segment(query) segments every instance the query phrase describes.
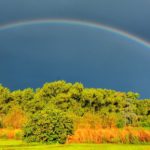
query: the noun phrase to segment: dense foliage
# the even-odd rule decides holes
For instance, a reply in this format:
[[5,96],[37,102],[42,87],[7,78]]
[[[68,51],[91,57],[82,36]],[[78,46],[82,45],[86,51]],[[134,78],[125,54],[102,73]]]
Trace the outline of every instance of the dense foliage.
[[[39,88],[35,90],[29,88],[22,90],[11,91],[7,88],[1,85],[0,86],[0,127],[10,126],[14,128],[21,128],[23,124],[26,124],[24,128],[25,132],[24,136],[26,140],[31,141],[54,142],[64,143],[68,135],[72,134],[73,130],[72,120],[74,124],[74,128],[82,122],[87,122],[94,126],[96,124],[100,124],[102,128],[108,128],[115,127],[122,128],[126,126],[139,127],[150,127],[150,99],[140,100],[138,95],[140,94],[132,92],[119,92],[119,91],[95,88],[86,88],[80,83],[67,83],[64,81],[56,81],[49,83],[45,83],[42,88]],[[89,120],[84,118],[90,118]],[[20,120],[17,123],[16,120]]]
[[72,134],[73,132],[73,123],[72,121],[66,114],[59,110],[55,109],[51,110],[49,109],[47,110],[42,111],[39,113],[37,113],[32,116],[32,117],[25,126],[24,129],[24,139],[29,142],[36,142],[53,143],[57,143],[57,142],[62,144],[66,142],[67,136]]

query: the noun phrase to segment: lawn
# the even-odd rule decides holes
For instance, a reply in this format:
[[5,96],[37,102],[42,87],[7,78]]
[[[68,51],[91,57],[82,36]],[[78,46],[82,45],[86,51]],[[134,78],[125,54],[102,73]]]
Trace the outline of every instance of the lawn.
[[58,145],[49,145],[33,144],[32,145],[30,144],[23,143],[22,141],[10,140],[0,140],[0,150],[26,150],[30,149],[31,150],[150,150],[150,145],[125,145],[117,144],[119,145],[113,144],[74,144]]

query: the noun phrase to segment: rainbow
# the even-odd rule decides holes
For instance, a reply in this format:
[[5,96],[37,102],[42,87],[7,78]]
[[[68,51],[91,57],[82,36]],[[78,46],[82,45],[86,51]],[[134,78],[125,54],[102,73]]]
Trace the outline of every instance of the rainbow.
[[37,20],[32,20],[20,21],[13,23],[6,24],[2,25],[0,25],[0,31],[3,30],[5,30],[15,28],[22,26],[38,24],[48,24],[48,23],[52,24],[56,23],[60,24],[60,23],[72,25],[89,26],[87,27],[95,28],[107,31],[118,35],[122,36],[131,40],[147,47],[150,48],[150,43],[141,38],[138,37],[134,35],[130,34],[129,33],[112,27],[95,22],[91,22],[79,20],[71,19],[35,19]]

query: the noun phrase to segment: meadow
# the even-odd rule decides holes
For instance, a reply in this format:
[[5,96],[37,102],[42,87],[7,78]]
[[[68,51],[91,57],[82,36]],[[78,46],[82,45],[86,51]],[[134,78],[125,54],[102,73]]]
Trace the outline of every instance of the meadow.
[[124,144],[126,145],[120,144],[62,144],[64,145],[58,144],[47,145],[45,144],[27,144],[19,140],[0,140],[0,150],[20,150],[24,149],[29,150],[27,149],[38,150],[49,150],[47,149],[54,150],[85,150],[83,149],[90,150],[150,150],[150,145],[134,145]]

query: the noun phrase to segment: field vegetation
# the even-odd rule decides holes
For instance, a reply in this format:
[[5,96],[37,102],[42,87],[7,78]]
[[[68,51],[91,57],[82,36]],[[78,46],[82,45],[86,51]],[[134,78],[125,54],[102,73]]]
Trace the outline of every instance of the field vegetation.
[[130,144],[146,144],[150,143],[150,99],[144,99],[143,101],[138,93],[131,92],[122,92],[113,90],[94,88],[86,88],[80,83],[68,83],[64,81],[54,81],[56,82],[46,83],[41,88],[35,89],[29,88],[21,90],[9,91],[11,90],[1,85],[0,86],[0,139],[11,139],[22,140],[25,142],[30,143],[34,142],[50,144],[58,143],[62,144],[67,143],[67,144],[80,143],[93,143]]

